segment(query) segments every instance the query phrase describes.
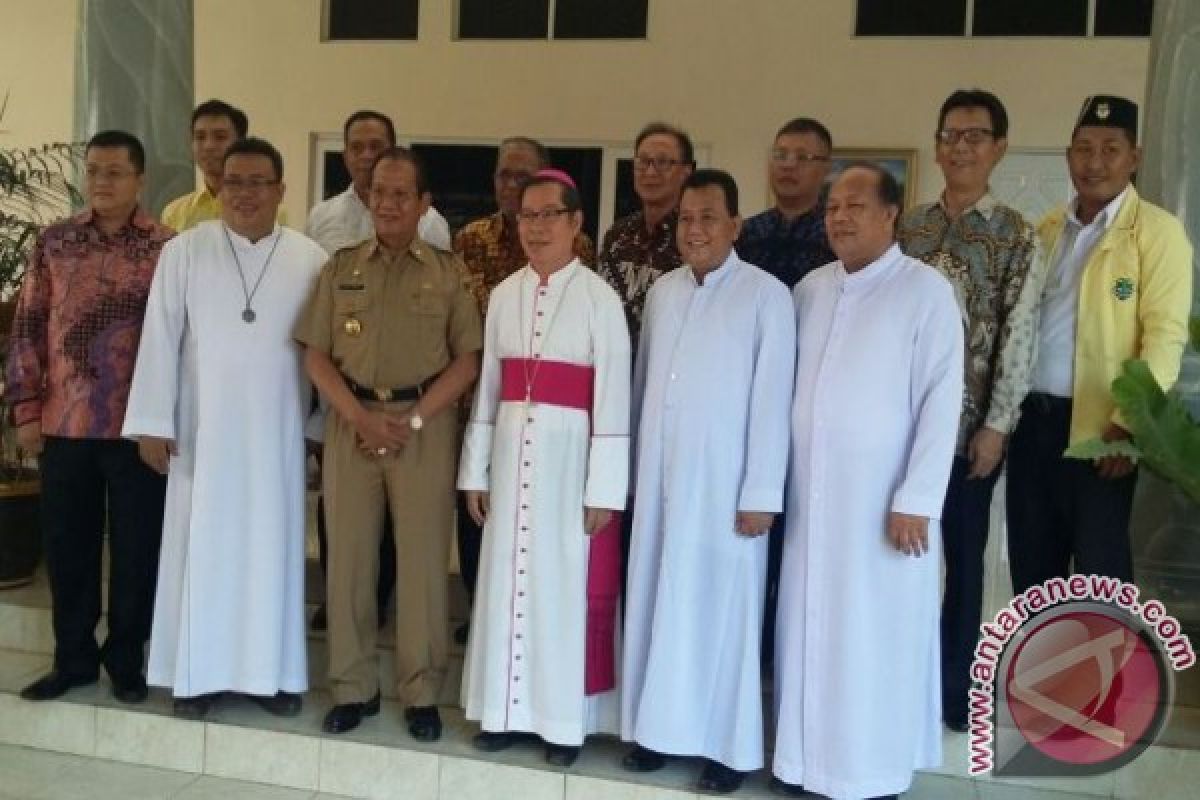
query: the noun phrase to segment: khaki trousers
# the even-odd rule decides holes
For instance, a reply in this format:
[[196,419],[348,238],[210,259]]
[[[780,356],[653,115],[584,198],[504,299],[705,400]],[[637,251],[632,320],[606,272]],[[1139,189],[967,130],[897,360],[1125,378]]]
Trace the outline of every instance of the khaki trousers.
[[[456,415],[452,407],[425,421],[424,429],[414,432],[405,448],[382,457],[361,454],[352,427],[334,411],[325,445],[324,484],[329,540],[327,603],[330,682],[335,704],[367,701],[379,690],[376,591],[385,502],[389,507],[394,525],[396,572],[395,677],[398,698],[406,706],[435,705],[446,670],[448,649],[447,568],[453,512],[458,436]],[[409,403],[369,403],[371,409],[403,411]]]

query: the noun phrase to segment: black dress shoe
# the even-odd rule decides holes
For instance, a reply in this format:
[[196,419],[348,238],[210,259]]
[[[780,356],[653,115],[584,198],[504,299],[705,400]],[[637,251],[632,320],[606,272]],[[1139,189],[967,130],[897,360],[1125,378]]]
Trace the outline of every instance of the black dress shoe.
[[302,709],[302,696],[297,694],[280,691],[271,696],[247,695],[248,698],[273,715],[283,717],[290,717],[298,715]]
[[437,706],[413,706],[405,709],[405,718],[408,723],[408,729],[413,738],[422,742],[435,742],[441,737],[442,729],[442,723]]
[[546,745],[545,758],[546,762],[554,766],[562,768],[570,767],[576,760],[581,750],[579,747],[560,745],[548,742]]
[[805,797],[812,795],[804,789],[802,785],[787,783],[778,778],[773,776],[770,784],[770,788],[773,793],[781,796],[790,797]]
[[175,698],[173,705],[173,712],[175,716],[191,720],[201,720],[209,713],[213,704],[214,695],[205,694],[192,697]]
[[314,612],[310,622],[310,626],[313,631],[325,631],[327,628],[327,610],[325,604],[321,604]]
[[112,679],[112,696],[120,702],[127,704],[136,704],[144,702],[148,696],[148,689],[145,679],[139,676],[129,679]]
[[663,754],[638,745],[623,757],[622,765],[627,771],[642,773],[657,771],[665,766],[667,757]]
[[377,692],[370,700],[364,703],[355,702],[336,705],[326,714],[323,721],[322,728],[325,732],[334,733],[341,733],[349,731],[357,727],[365,717],[373,716],[379,713],[381,700],[380,692]]
[[736,791],[743,783],[746,773],[734,770],[720,763],[706,758],[704,769],[697,785],[701,791],[718,794],[726,794]]
[[67,675],[57,670],[53,670],[21,690],[20,695],[23,699],[38,702],[52,700],[62,696],[72,688],[94,684],[98,678],[97,674],[89,677],[76,677]]
[[484,731],[473,737],[472,743],[475,748],[484,752],[498,752],[509,748],[518,742],[522,736],[515,732],[490,732]]
[[454,640],[457,645],[465,645],[468,639],[470,626],[468,621],[456,627],[453,636]]

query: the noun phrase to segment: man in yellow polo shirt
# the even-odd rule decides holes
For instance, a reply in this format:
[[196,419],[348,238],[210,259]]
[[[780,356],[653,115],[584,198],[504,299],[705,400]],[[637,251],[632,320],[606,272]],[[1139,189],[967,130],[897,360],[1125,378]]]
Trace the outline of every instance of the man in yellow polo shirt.
[[[186,230],[201,222],[221,218],[221,205],[219,195],[225,153],[234,142],[245,138],[248,132],[248,118],[244,112],[221,100],[211,99],[197,106],[192,114],[191,133],[191,146],[193,158],[203,177],[203,185],[200,189],[181,196],[170,202],[164,209],[161,216],[162,223],[178,232]],[[286,215],[281,207],[277,214],[277,222],[286,224]]]
[[1140,197],[1131,184],[1142,154],[1137,144],[1137,105],[1125,98],[1093,95],[1084,104],[1065,155],[1076,197],[1066,206],[1050,213],[1037,230],[1050,264],[1042,297],[1032,389],[1022,406],[1022,415],[1010,443],[1007,491],[1010,566],[1015,593],[1055,577],[1073,573],[1098,574],[1133,581],[1133,567],[1128,527],[1136,479],[1135,465],[1126,457],[1110,456],[1092,463],[1062,457],[1067,445],[1100,436],[1108,442],[1131,437],[1111,397],[1111,384],[1126,359],[1144,359],[1163,389],[1175,384],[1186,339],[1192,287],[1192,248],[1178,219]]

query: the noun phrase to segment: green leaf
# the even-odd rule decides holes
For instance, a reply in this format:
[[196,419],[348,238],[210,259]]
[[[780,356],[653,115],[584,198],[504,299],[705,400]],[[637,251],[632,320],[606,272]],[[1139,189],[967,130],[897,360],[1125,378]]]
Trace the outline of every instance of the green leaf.
[[1200,353],[1200,316],[1190,318],[1190,340],[1192,349]]
[[1163,393],[1145,361],[1129,360],[1124,363],[1122,373],[1113,381],[1112,390],[1115,402],[1121,411],[1137,446],[1142,452],[1142,463],[1177,485],[1194,500],[1200,504],[1200,425],[1191,416],[1178,392]]
[[1130,440],[1121,440],[1106,442],[1098,437],[1076,443],[1068,448],[1064,453],[1064,457],[1090,461],[1110,456],[1126,456],[1136,463],[1143,457],[1142,451]]

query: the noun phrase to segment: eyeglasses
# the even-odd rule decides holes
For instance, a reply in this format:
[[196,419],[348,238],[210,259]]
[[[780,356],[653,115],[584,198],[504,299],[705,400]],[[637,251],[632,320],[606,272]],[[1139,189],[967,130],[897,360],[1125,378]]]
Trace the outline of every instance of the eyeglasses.
[[826,155],[815,154],[799,151],[793,151],[780,148],[776,149],[771,152],[771,159],[774,163],[787,165],[793,163],[803,166],[807,166],[830,161],[830,157]]
[[974,145],[982,143],[990,138],[994,137],[994,131],[990,129],[977,127],[963,129],[945,128],[935,134],[936,141],[942,144],[949,145],[957,144],[961,140],[970,145]]
[[236,192],[244,190],[255,192],[261,191],[267,188],[278,184],[280,180],[269,180],[257,178],[246,179],[236,178],[222,179],[222,189],[226,189],[231,192]]
[[548,224],[552,223],[561,216],[570,212],[570,210],[565,208],[549,208],[538,211],[526,210],[519,211],[516,216],[519,223],[530,224],[537,222]]
[[685,161],[661,157],[650,158],[650,157],[639,156],[634,159],[634,169],[640,172],[645,172],[653,168],[659,173],[663,173],[672,167],[687,164]]
[[97,182],[102,180],[110,182],[116,182],[123,178],[136,175],[137,171],[117,168],[103,168],[88,166],[85,171],[86,179],[91,182]]
[[509,183],[518,184],[532,177],[533,173],[521,170],[501,170],[494,173],[494,180],[498,183]]

